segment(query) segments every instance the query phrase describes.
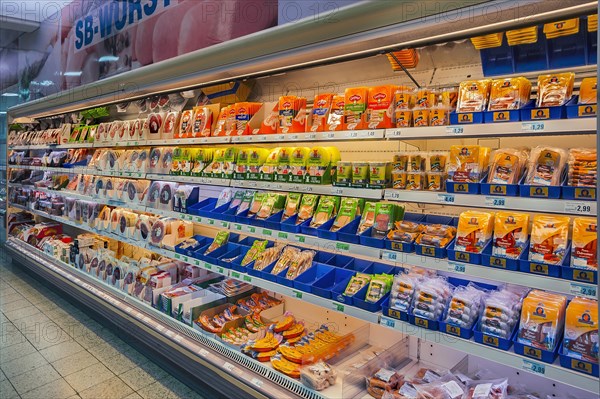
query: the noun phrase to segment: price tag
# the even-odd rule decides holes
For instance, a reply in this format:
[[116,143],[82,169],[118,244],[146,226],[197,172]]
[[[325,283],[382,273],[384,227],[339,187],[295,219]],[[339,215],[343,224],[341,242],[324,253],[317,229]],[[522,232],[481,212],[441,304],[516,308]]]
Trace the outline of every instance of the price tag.
[[238,231],[241,231],[242,229],[242,225],[238,224],[234,224],[234,229]]
[[304,186],[303,188],[302,186],[302,191],[308,193],[313,192],[313,189],[315,189],[311,186]]
[[215,220],[213,219],[209,219],[207,220],[209,225],[213,225],[215,224]]
[[333,187],[331,191],[332,195],[343,195],[344,189],[340,187]]
[[345,306],[342,304],[336,302],[332,302],[332,309],[339,312],[344,312]]
[[251,276],[246,275],[244,276],[243,277],[243,281],[250,283],[252,282],[252,280]]
[[400,191],[390,190],[386,190],[385,194],[385,198],[389,200],[400,200],[401,196]]
[[448,265],[448,271],[450,272],[461,273],[465,273],[466,271],[466,265],[461,263],[449,262]]
[[232,364],[226,361],[222,367],[231,372],[233,372],[233,369],[234,371],[236,367]]
[[388,251],[383,251],[382,255],[382,259],[390,261],[397,261],[398,257],[398,254],[394,252]]
[[288,135],[288,140],[297,140],[299,139],[299,135],[297,134],[291,134],[293,135]]
[[231,274],[232,277],[235,278],[239,279],[241,276],[239,272],[232,271]]
[[225,274],[224,269],[223,267],[217,267],[217,272],[221,274]]
[[506,199],[501,197],[496,197],[486,196],[485,198],[485,202],[486,206],[493,207],[498,207],[502,208],[506,206]]
[[464,132],[464,127],[462,126],[447,126],[446,128],[446,132],[447,134],[458,135],[462,135]]
[[383,317],[381,319],[381,324],[388,327],[393,328],[395,328],[395,320]]
[[175,255],[175,259],[179,259],[177,260],[181,259],[181,255],[176,253]]
[[451,194],[438,194],[438,202],[441,203],[450,204],[454,204],[455,202],[455,196]]
[[570,283],[570,293],[574,295],[584,296],[592,298],[596,298],[597,296],[597,288],[598,287],[589,285],[574,283]]
[[522,122],[522,131],[525,132],[541,132],[545,130],[545,126],[544,122]]
[[566,201],[564,207],[564,211],[565,213],[588,214],[591,212],[592,208],[590,203],[582,201]]
[[292,291],[295,298],[301,299],[303,297],[303,293],[300,291],[294,290]]
[[350,249],[350,245],[346,243],[342,243],[338,242],[337,244],[336,242],[336,249],[343,251],[349,251]]
[[326,132],[322,134],[322,138],[325,139],[333,139],[335,137],[335,133],[333,132]]
[[272,230],[267,229],[263,229],[262,232],[262,234],[268,236],[272,236]]
[[545,375],[545,365],[527,360],[523,360],[522,368],[525,370],[536,374]]
[[182,260],[187,263],[188,263],[188,257],[186,256],[182,256]]
[[357,131],[350,131],[345,134],[345,136],[348,138],[355,138],[359,137],[359,132]]
[[287,240],[288,238],[288,234],[285,232],[278,232],[277,237],[281,239]]
[[204,357],[205,357],[210,353],[205,349],[202,348],[198,350],[198,354],[199,354]]
[[220,223],[221,227],[226,228],[230,227],[229,226],[228,222],[224,221],[221,221]]
[[194,261],[194,265],[196,266],[200,266],[200,261],[196,259]]
[[305,137],[306,140],[315,140],[317,138],[317,134],[315,133],[308,133],[310,134],[306,134]]
[[251,383],[256,386],[260,388],[263,386],[263,382],[257,378],[255,377],[251,379]]
[[295,237],[296,241],[303,243],[305,243],[305,238],[304,236],[296,235]]
[[252,226],[248,226],[247,229],[250,233],[254,233],[256,232],[256,228]]
[[393,130],[386,130],[385,135],[386,138],[394,138],[401,137],[401,130],[397,129]]
[[212,270],[212,264],[205,262],[204,264],[204,268],[208,270]]

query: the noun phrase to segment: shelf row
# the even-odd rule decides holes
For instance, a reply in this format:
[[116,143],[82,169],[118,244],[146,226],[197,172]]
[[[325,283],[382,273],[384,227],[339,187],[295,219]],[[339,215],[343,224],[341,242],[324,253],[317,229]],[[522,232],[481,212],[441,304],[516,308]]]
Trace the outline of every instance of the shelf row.
[[104,142],[88,142],[84,143],[76,142],[53,145],[42,144],[38,145],[22,145],[8,146],[9,150],[21,150],[36,149],[127,147],[166,145],[220,144],[231,143],[271,143],[294,142],[333,141],[396,139],[437,139],[463,137],[487,137],[537,135],[541,136],[554,135],[571,135],[596,134],[596,118],[580,118],[579,119],[512,122],[485,124],[473,124],[402,128],[304,133],[274,134],[210,137],[156,140],[123,141],[118,143]]
[[[370,323],[379,324],[399,331],[404,334],[418,337],[425,340],[494,360],[504,365],[518,369],[523,369],[559,381],[567,382],[580,388],[593,392],[598,392],[597,378],[562,368],[557,364],[544,364],[507,350],[499,350],[497,341],[484,344],[450,334],[423,327],[377,313],[372,312],[334,300],[328,299],[270,281],[223,267],[216,264],[189,257],[169,250],[158,248],[110,234],[100,233],[110,237],[125,242],[146,248],[164,256],[182,261],[224,276],[248,283],[257,287],[289,297],[297,298],[320,307],[329,309]],[[80,228],[83,227],[61,217],[47,216],[51,219]]]
[[[134,206],[116,201],[101,201],[85,196],[78,195],[74,197],[84,200],[96,201],[108,205],[122,207],[137,211],[146,212],[165,217],[171,217],[198,224],[206,227],[229,231],[235,233],[331,253],[345,255],[373,262],[379,262],[393,266],[415,266],[446,273],[461,278],[472,278],[496,282],[513,284],[551,291],[563,294],[583,296],[593,298],[597,298],[597,286],[593,283],[556,278],[540,274],[526,273],[498,268],[425,256],[415,253],[404,253],[392,250],[375,248],[362,245],[325,239],[310,235],[293,233],[212,218],[141,206]],[[15,204],[9,205],[20,209],[76,227],[98,232],[86,225],[72,221],[66,218],[52,215]],[[115,239],[123,241],[128,240],[114,234]]]
[[139,172],[104,172],[94,169],[74,168],[45,167],[22,165],[11,165],[10,168],[21,169],[40,170],[59,173],[88,175],[165,181],[213,186],[233,187],[286,192],[295,192],[325,195],[333,195],[378,200],[384,199],[394,201],[482,208],[504,210],[533,211],[562,214],[595,216],[597,212],[597,205],[596,201],[500,196],[477,194],[460,194],[426,191],[418,191],[387,189],[375,189],[344,187],[314,184],[304,184],[239,180],[219,178],[154,174]]

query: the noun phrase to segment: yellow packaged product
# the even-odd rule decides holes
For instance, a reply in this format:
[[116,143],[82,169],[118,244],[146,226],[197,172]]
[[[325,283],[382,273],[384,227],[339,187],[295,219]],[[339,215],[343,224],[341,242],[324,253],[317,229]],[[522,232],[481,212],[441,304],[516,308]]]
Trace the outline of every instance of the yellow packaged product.
[[413,108],[415,104],[415,95],[414,90],[406,86],[398,86],[394,94],[395,98],[395,111],[404,110],[409,110]]
[[555,186],[560,185],[562,172],[566,163],[567,158],[567,154],[565,150],[559,148],[547,147],[534,147],[531,152],[528,163],[528,174],[526,180],[526,184],[541,186]]
[[494,213],[478,211],[466,211],[460,214],[459,219],[456,236],[455,246],[455,250],[466,252],[481,253],[484,247],[491,238],[494,224]]
[[550,23],[546,23],[543,27],[543,31],[547,38],[550,39],[558,37],[563,36],[571,35],[579,32],[579,18],[572,18],[572,19],[557,21]]
[[574,73],[563,73],[559,74],[554,74],[540,75],[538,78],[538,94],[536,106],[541,107],[560,106],[564,104],[572,97],[575,75]]
[[529,100],[531,88],[531,82],[527,79],[523,77],[517,77],[515,78],[510,78],[495,80],[494,79],[491,85],[490,99],[488,109],[489,111],[504,110],[514,110],[522,108]]
[[500,256],[513,259],[517,259],[526,247],[529,236],[529,214],[507,211],[500,211],[495,214],[492,254],[496,256]]
[[532,290],[523,301],[519,331],[518,330],[517,341],[525,345],[552,352],[559,343],[559,338],[563,328],[566,304],[567,300],[565,296],[561,295],[537,290]]
[[438,107],[430,110],[429,113],[429,126],[443,126],[449,124],[449,116],[450,110],[447,108],[442,108]]
[[426,172],[426,178],[425,189],[429,191],[442,191],[444,188],[445,177],[445,173],[441,172]]
[[429,126],[429,121],[430,109],[414,109],[412,112],[412,118],[413,124],[416,128],[417,127]]
[[407,173],[406,174],[406,182],[405,189],[410,190],[423,190],[425,179],[425,174],[420,172],[409,172]]
[[426,109],[434,107],[437,103],[436,98],[436,94],[434,90],[426,88],[420,88],[415,90],[415,108],[420,109]]
[[440,103],[442,107],[447,109],[452,110],[456,109],[458,98],[458,87],[449,87],[441,89],[440,94]]
[[392,171],[392,187],[395,189],[405,189],[407,185],[407,172],[396,171]]
[[446,169],[446,165],[448,157],[448,152],[431,152],[428,157],[427,162],[427,172],[444,172]]
[[508,148],[510,149],[497,150],[492,153],[491,162],[488,179],[488,183],[501,184],[517,184],[521,176],[527,160],[527,153],[521,150]]
[[487,147],[483,147],[476,145],[465,145],[463,146],[451,146],[448,168],[449,179],[456,182],[479,182],[488,164],[490,149]]
[[598,268],[597,253],[597,221],[593,218],[587,218],[579,217],[573,219],[573,231],[571,257],[571,267],[586,269],[597,270]]
[[570,218],[565,216],[536,215],[533,220],[530,243],[529,261],[541,262],[549,264],[561,264],[563,260],[567,250]]
[[461,113],[472,112],[481,112],[486,109],[491,87],[492,79],[484,79],[480,80],[470,80],[461,82],[459,88],[457,106],[457,112]]
[[584,78],[581,83],[579,91],[579,95],[578,104],[597,104],[597,77],[591,77],[589,78]]
[[566,310],[565,323],[565,328],[563,344],[563,354],[567,355],[574,358],[595,363],[598,363],[598,304],[597,300],[575,297],[569,304]]

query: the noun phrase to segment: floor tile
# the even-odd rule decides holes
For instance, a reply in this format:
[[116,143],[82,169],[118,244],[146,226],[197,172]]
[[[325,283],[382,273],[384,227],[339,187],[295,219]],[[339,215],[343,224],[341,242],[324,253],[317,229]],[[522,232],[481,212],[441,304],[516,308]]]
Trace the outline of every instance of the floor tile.
[[98,345],[93,346],[88,349],[89,352],[101,361],[106,360],[112,357],[121,355],[121,351],[116,348],[109,342],[104,341]]
[[[30,306],[19,308],[15,310],[9,311],[5,311],[4,313],[7,318],[12,321],[16,320],[38,313],[40,313],[40,310],[34,306],[30,304]],[[22,301],[18,301],[16,302],[20,302]],[[27,303],[29,303],[28,300]]]
[[143,388],[166,376],[166,372],[159,373],[152,373],[143,369],[139,367],[136,367],[118,376],[132,388],[136,391],[138,391]]
[[61,399],[68,398],[77,395],[75,391],[64,379],[60,378],[21,395],[21,399],[40,399],[44,398]]
[[0,365],[21,357],[28,355],[37,351],[30,342],[24,340],[24,342],[9,346],[0,350]]
[[36,388],[41,387],[51,382],[61,378],[57,371],[49,364],[47,364],[30,371],[19,375],[15,377],[9,377],[10,380],[17,392],[21,395]]
[[57,304],[51,301],[42,301],[44,302],[34,303],[34,305],[44,313],[46,313],[50,311],[58,308]]
[[133,393],[124,398],[125,399],[144,399],[137,393]]
[[159,382],[156,382],[141,389],[137,393],[145,399],[178,399],[181,397],[174,392],[170,390]]
[[53,362],[76,353],[84,350],[84,348],[72,339],[71,340],[54,345],[46,348],[40,351],[40,352],[48,362]]
[[37,351],[28,355],[15,359],[0,366],[5,374],[10,379],[25,372],[29,372],[35,369],[43,366],[49,364]]
[[73,338],[70,336],[63,330],[59,328],[56,325],[48,324],[41,327],[41,332],[39,336],[33,339],[26,334],[26,335],[36,349],[41,350],[65,342],[73,341]]
[[10,380],[5,380],[0,382],[0,397],[3,399],[18,399],[19,397],[18,393],[16,391],[12,385],[9,381]]
[[0,309],[5,309],[5,305],[9,304],[16,301],[20,300],[22,301],[27,300],[24,296],[17,292],[13,290],[15,292],[9,295],[4,295],[4,293],[3,292],[1,297],[0,295]]
[[113,377],[101,383],[79,392],[82,399],[120,399],[128,396],[135,392],[128,385],[117,377]]
[[13,345],[22,343],[27,342],[27,338],[18,330],[16,326],[9,322],[5,322],[0,325],[0,348],[5,348]]
[[65,377],[65,379],[78,393],[88,388],[112,378],[115,375],[107,369],[104,365],[98,363]]
[[120,375],[142,364],[139,360],[132,356],[127,356],[130,354],[127,352],[100,361],[115,374]]
[[61,359],[52,363],[53,366],[63,377],[74,373],[82,370],[86,368],[100,362],[96,358],[86,351],[81,351],[74,354]]
[[32,305],[28,300],[23,297],[23,298],[17,301],[13,301],[8,303],[4,303],[0,301],[0,307],[5,314],[13,312],[13,311],[25,308],[32,306]]

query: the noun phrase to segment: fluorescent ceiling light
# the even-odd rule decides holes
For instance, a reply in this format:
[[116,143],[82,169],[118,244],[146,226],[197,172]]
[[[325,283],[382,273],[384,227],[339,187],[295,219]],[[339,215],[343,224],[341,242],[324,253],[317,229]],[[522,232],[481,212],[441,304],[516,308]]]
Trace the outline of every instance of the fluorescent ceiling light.
[[64,76],[80,76],[82,75],[82,71],[68,71],[63,73]]
[[17,93],[6,92],[1,95],[4,97],[17,97],[20,95]]
[[119,57],[118,56],[106,55],[107,56],[103,56],[98,59],[98,62],[103,62],[118,61],[119,59]]

